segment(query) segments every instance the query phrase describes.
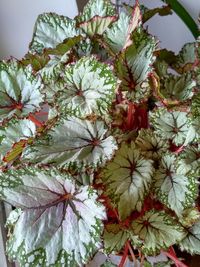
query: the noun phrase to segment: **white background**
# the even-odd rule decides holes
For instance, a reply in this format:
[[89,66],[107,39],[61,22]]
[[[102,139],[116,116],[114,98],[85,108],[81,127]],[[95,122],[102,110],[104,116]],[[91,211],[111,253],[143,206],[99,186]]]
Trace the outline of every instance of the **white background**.
[[62,15],[66,15],[72,18],[78,13],[77,9],[76,0],[0,0],[0,59],[9,58],[11,55],[20,58],[27,52],[29,43],[31,42],[34,24],[37,17],[40,13],[47,12],[55,12]]
[[[77,13],[76,0],[0,0],[0,59],[9,58],[11,55],[20,58],[27,52],[29,44],[31,40],[34,24],[37,17],[40,13],[53,11],[73,18]],[[180,19],[175,14],[167,17],[161,17],[155,16],[149,24],[149,28],[150,32],[157,36],[161,41],[160,45],[176,51],[180,50],[182,46],[185,42],[193,41],[192,35]],[[200,10],[200,0],[179,0],[187,9],[196,21]],[[149,7],[153,7],[164,4],[159,0],[140,0],[141,3]],[[126,0],[124,1],[133,3],[135,0]]]

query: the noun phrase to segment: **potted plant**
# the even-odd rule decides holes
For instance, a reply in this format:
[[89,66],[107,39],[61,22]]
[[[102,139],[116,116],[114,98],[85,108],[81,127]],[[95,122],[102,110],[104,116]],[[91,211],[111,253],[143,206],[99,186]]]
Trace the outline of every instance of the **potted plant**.
[[[173,246],[177,245],[181,250],[194,254],[200,254],[200,217],[198,197],[199,161],[200,149],[199,144],[200,96],[199,89],[200,77],[198,41],[185,45],[178,55],[159,48],[158,42],[143,26],[143,22],[157,12],[170,13],[169,7],[149,11],[140,7],[138,1],[133,8],[129,6],[118,15],[113,4],[107,0],[90,0],[81,14],[73,20],[53,13],[46,13],[38,16],[29,52],[22,60],[12,59],[0,62],[0,156],[1,160],[0,185],[0,197],[14,207],[7,221],[8,232],[7,253],[10,259],[18,262],[22,267],[35,266],[82,266],[90,261],[97,252],[122,255],[120,267],[124,266],[128,258],[142,266],[151,266],[148,256],[155,256],[161,253],[170,259],[160,264],[170,266],[175,262],[176,266],[185,266],[176,256]],[[103,266],[112,266],[109,256]]]

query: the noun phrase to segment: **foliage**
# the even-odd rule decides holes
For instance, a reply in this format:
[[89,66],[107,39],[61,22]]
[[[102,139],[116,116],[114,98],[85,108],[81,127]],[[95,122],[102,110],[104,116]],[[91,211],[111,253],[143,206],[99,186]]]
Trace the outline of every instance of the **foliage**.
[[[106,254],[122,254],[121,267],[129,254],[133,261],[149,266],[148,257],[164,253],[171,259],[154,266],[171,266],[173,259],[179,267],[181,263],[173,252],[173,244],[192,254],[200,254],[200,236],[198,182],[200,170],[199,124],[200,120],[199,81],[200,66],[199,59],[200,52],[198,40],[184,46],[178,55],[159,47],[156,38],[150,35],[142,24],[156,14],[164,15],[171,14],[170,6],[149,10],[140,7],[138,0],[133,8],[128,6],[118,15],[113,4],[108,0],[90,0],[81,14],[72,19],[52,13],[42,14],[38,17],[29,51],[20,61],[13,59],[0,62],[0,198],[15,207],[7,221],[9,237],[7,244],[7,252],[10,259],[18,262],[21,267],[37,266],[46,267],[74,267],[86,264],[100,251]],[[115,266],[108,257],[103,266]]]

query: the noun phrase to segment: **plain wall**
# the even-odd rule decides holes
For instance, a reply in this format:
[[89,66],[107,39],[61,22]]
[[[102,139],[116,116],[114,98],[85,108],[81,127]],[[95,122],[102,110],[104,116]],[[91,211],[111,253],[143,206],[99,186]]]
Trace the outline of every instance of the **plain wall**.
[[0,59],[9,58],[11,55],[20,58],[27,52],[29,43],[31,42],[33,30],[34,25],[38,15],[44,12],[55,12],[59,14],[68,16],[72,18],[78,13],[77,8],[76,0],[0,0]]
[[[66,15],[72,18],[77,14],[77,6],[75,0],[0,0],[0,59],[9,58],[11,55],[20,58],[27,52],[29,44],[31,40],[35,21],[38,15],[43,12],[57,12],[55,13]],[[159,38],[161,47],[166,47],[177,52],[180,50],[184,43],[193,41],[194,39],[191,33],[177,15],[175,14],[167,17],[162,17],[156,16],[147,24],[151,33]],[[200,9],[200,0],[180,0],[180,1],[190,13],[197,22]],[[163,2],[159,0],[140,0],[140,3],[145,5],[150,8],[163,5]],[[79,7],[82,7],[83,2],[87,2],[87,0],[78,0]],[[125,0],[120,2],[125,2],[133,4],[134,0]]]

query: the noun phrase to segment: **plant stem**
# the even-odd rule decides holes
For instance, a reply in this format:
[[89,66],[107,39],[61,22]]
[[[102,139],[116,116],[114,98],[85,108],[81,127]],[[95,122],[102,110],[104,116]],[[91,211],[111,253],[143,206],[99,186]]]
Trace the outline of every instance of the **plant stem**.
[[179,0],[162,0],[163,2],[168,4],[172,9],[182,20],[187,26],[193,35],[196,40],[200,34],[200,32],[196,23],[187,11],[178,1]]
[[132,248],[130,244],[130,241],[128,241],[128,248],[134,263],[134,266],[137,267],[137,261],[134,253]]
[[43,126],[43,123],[38,120],[32,115],[30,114],[28,118],[29,118],[29,120],[33,122],[33,124],[34,122],[36,126],[41,127]]
[[169,258],[174,261],[175,265],[178,267],[189,267],[186,265],[182,262],[175,256],[168,252],[164,251],[162,251],[163,253],[164,254]]
[[128,239],[125,245],[124,252],[120,263],[118,267],[124,267],[124,265],[125,265],[128,253],[129,247],[128,246],[129,242]]

